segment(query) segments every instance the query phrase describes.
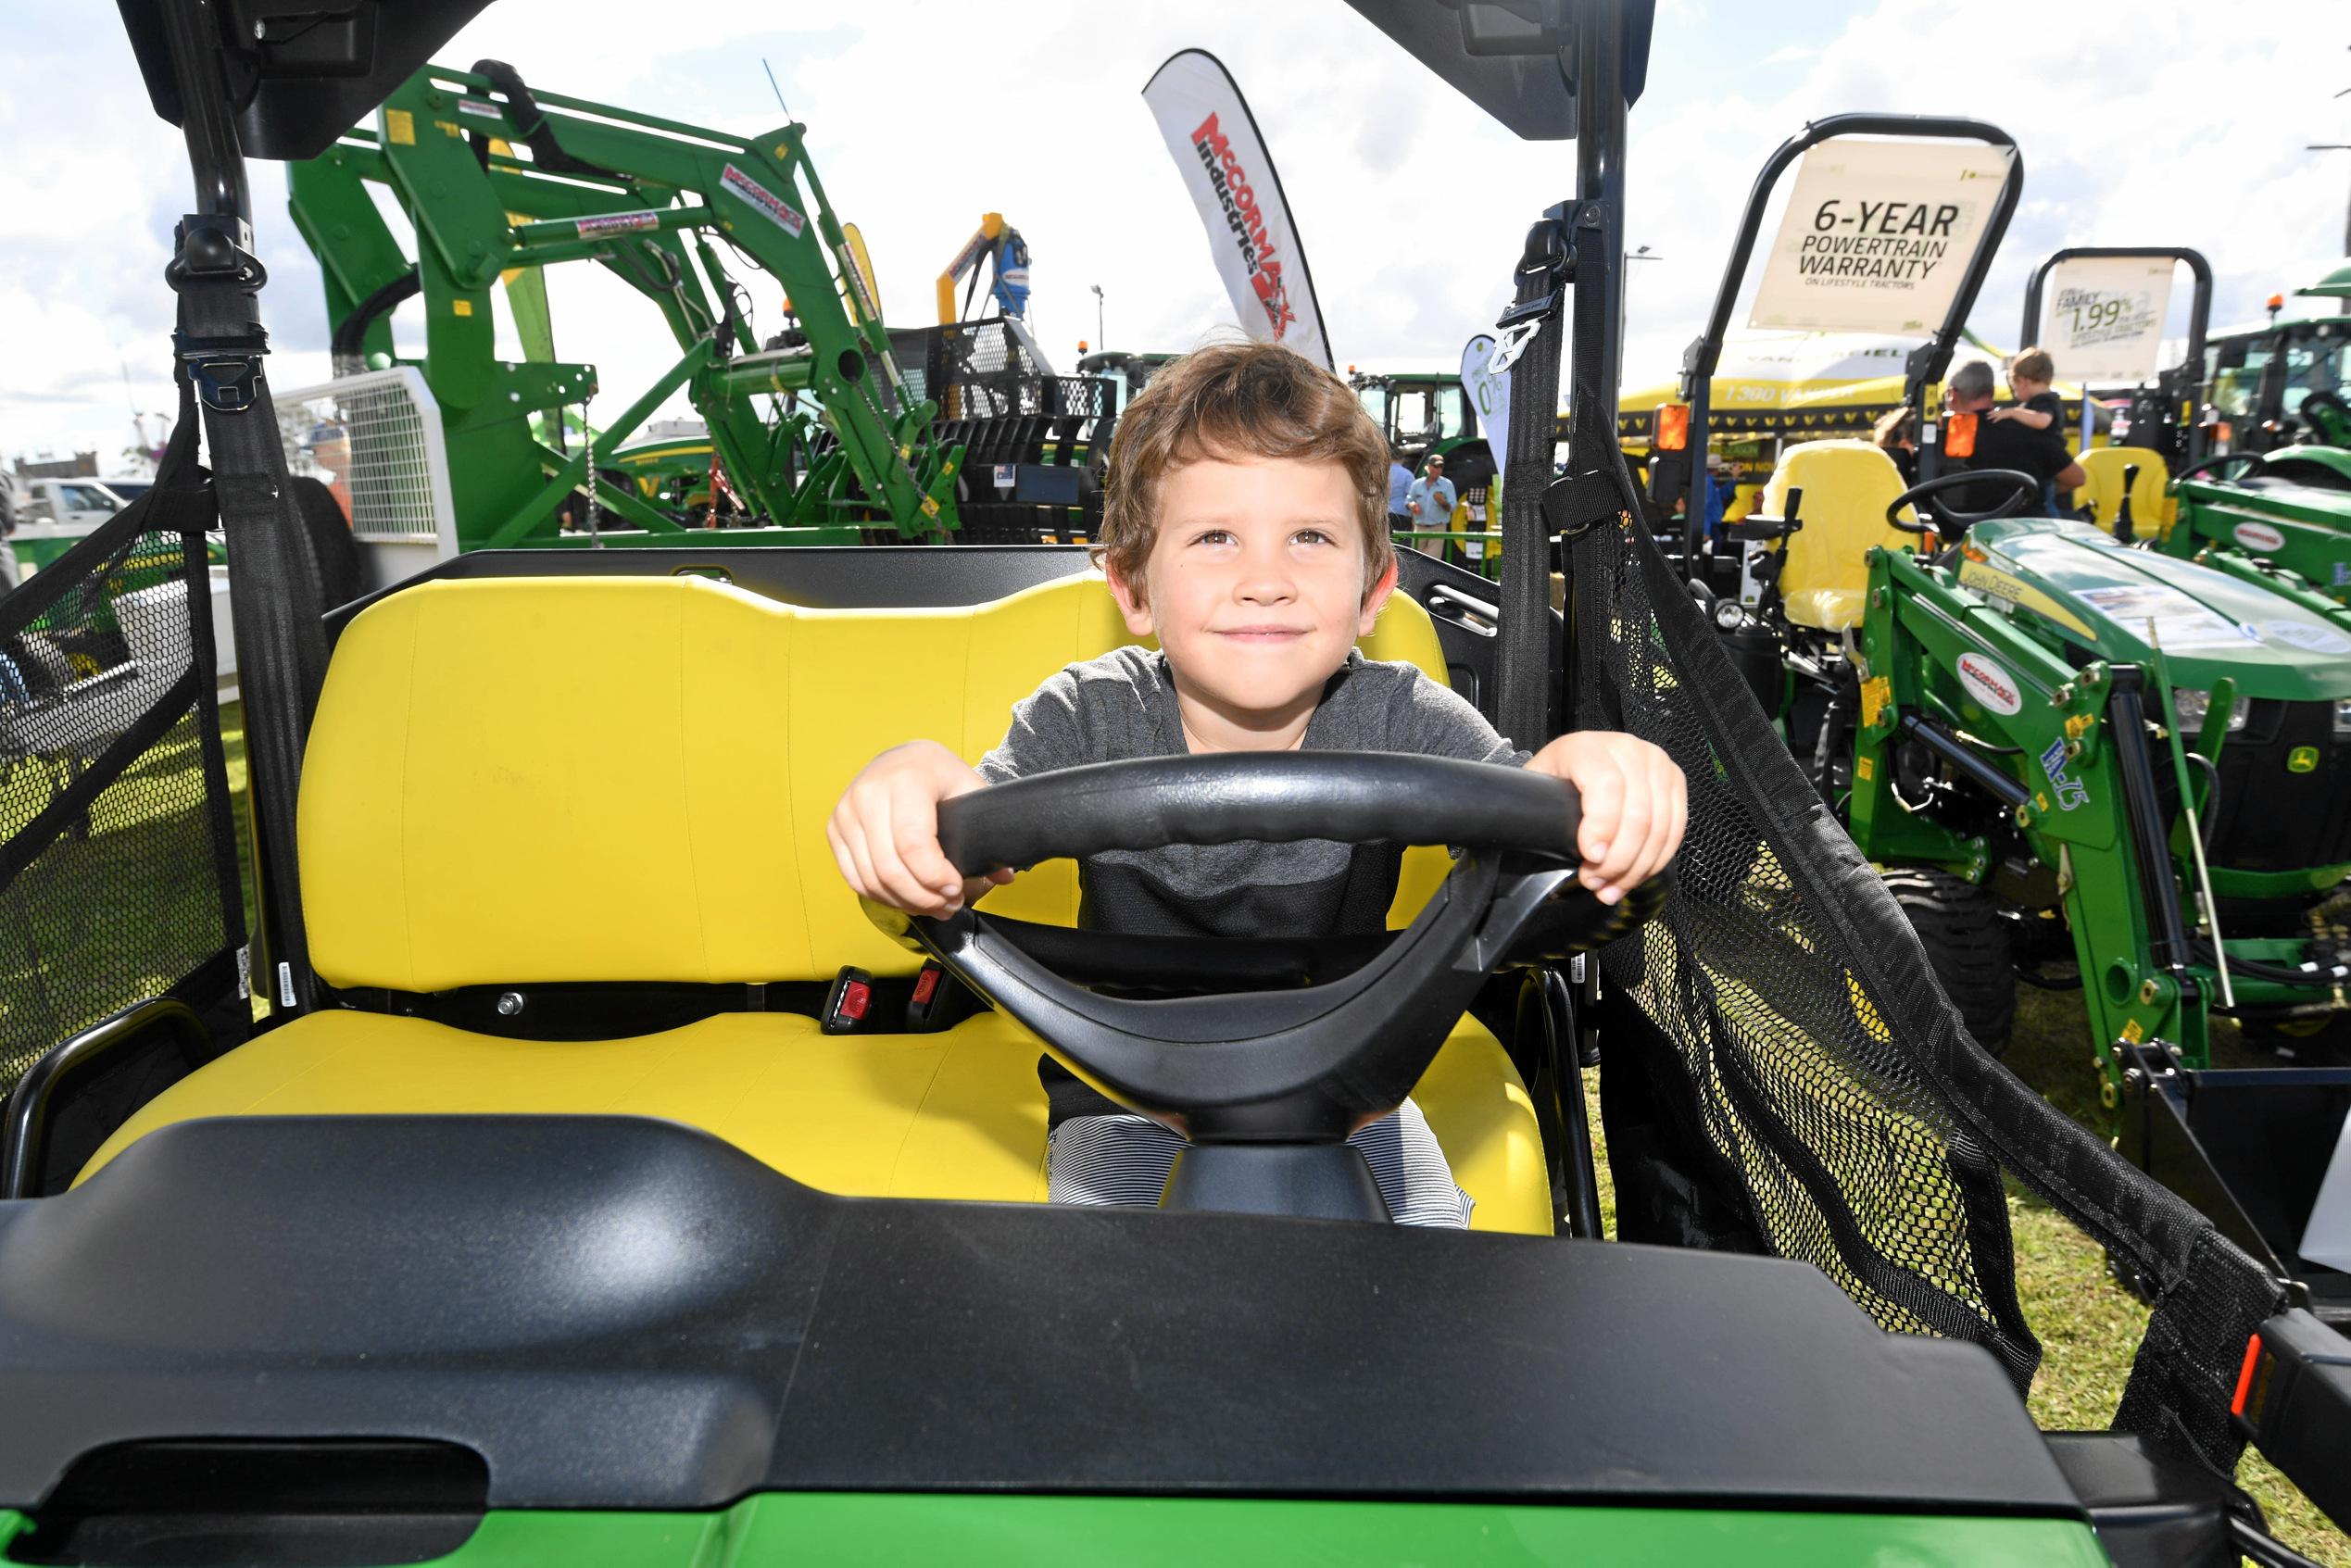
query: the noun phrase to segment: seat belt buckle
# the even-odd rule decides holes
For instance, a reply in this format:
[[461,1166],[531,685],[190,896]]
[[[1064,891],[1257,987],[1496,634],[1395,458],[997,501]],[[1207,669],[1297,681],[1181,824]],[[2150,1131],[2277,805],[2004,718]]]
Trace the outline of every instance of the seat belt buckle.
[[828,991],[820,1020],[821,1033],[836,1035],[857,1032],[863,1028],[874,1009],[874,997],[873,976],[864,970],[845,966],[836,974]]
[[926,961],[913,980],[906,1012],[906,1030],[910,1033],[930,1033],[946,1028],[953,1021],[956,984],[940,964]]

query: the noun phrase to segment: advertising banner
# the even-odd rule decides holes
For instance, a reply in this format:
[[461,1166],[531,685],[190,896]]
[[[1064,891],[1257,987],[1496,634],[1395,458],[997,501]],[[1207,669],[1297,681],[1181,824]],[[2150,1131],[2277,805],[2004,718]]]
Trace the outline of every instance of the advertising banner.
[[2052,353],[2059,376],[2073,382],[2134,383],[2150,379],[2156,371],[2176,264],[2170,257],[2083,257],[2059,263],[2045,279],[2038,345]]
[[1498,473],[1506,471],[1509,432],[1510,372],[1506,370],[1496,375],[1490,367],[1497,344],[1491,333],[1480,333],[1470,338],[1462,354],[1460,376],[1476,415],[1480,433],[1487,441]]
[[1217,268],[1245,332],[1259,340],[1281,343],[1331,369],[1335,365],[1304,257],[1275,169],[1239,90],[1217,58],[1201,50],[1185,50],[1168,58],[1142,91],[1201,216]]
[[1751,328],[1842,330],[1930,335],[1939,327],[1987,225],[2008,171],[2009,151],[1975,143],[1835,140],[1806,151],[1748,320]]

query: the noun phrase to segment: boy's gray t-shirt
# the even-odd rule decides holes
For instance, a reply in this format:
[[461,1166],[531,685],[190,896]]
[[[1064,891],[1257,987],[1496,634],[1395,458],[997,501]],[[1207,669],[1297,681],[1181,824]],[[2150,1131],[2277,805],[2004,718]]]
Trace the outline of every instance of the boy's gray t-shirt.
[[[1396,889],[1402,846],[1310,840],[1288,844],[1245,843],[1103,852],[1081,862],[1081,926],[1136,935],[1240,936],[1364,935],[1381,931]],[[1063,669],[1016,706],[1005,741],[982,759],[977,770],[992,784],[1081,765],[1138,758],[1187,755],[1172,677],[1163,653],[1133,645]],[[1529,756],[1501,737],[1471,704],[1411,664],[1372,661],[1352,649],[1346,664],[1331,678],[1303,735],[1301,749],[1384,751],[1519,765]]]

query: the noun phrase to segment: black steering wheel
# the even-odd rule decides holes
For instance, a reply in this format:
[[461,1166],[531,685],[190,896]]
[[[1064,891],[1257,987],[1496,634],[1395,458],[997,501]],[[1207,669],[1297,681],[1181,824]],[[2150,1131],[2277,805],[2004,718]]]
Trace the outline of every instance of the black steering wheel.
[[[2218,483],[2232,483],[2244,471],[2258,466],[2263,462],[2263,454],[2245,451],[2231,451],[2210,454],[2182,468],[2173,477],[2173,483],[2216,472]],[[2237,472],[2229,471],[2232,465],[2236,465]]]
[[[1975,524],[2012,515],[2041,496],[2043,481],[2015,470],[1963,470],[1942,474],[1908,487],[1888,504],[1884,518],[1889,525],[1902,531],[1926,535],[1938,530],[1947,543]],[[1939,521],[1934,524],[1905,521],[1897,514],[1916,502],[1964,485],[1977,483],[2007,484],[2011,492],[1998,504],[1984,510],[1964,511],[1941,504],[1930,510]]]
[[2315,444],[2340,446],[2351,445],[2351,404],[2334,391],[2315,390],[2306,394],[2299,407],[2299,418]]
[[[937,960],[972,989],[1036,1033],[1052,1056],[1113,1100],[1182,1128],[1194,1145],[1169,1183],[1166,1205],[1385,1219],[1366,1166],[1344,1139],[1354,1127],[1399,1107],[1491,971],[1509,963],[1560,960],[1629,932],[1656,912],[1671,884],[1668,872],[1612,907],[1601,904],[1577,882],[1578,801],[1573,788],[1547,775],[1458,760],[1394,754],[1326,752],[1142,759],[1038,774],[941,803],[940,846],[965,875],[1114,849],[1314,839],[1458,846],[1460,860],[1409,929],[1388,937],[1277,943],[1316,972],[1305,985],[1147,998],[1091,992],[1039,960],[1102,980],[1163,980],[1173,968],[1263,984],[1243,940],[1126,937],[1024,925],[967,908],[942,921],[865,903],[866,915],[893,938]],[[1049,956],[1033,939],[1050,929]]]

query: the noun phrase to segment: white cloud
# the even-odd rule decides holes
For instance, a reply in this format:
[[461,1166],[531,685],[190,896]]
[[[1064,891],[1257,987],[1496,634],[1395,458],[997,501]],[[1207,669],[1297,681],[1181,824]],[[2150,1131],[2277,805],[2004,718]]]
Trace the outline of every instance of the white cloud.
[[[1167,54],[1195,44],[1219,54],[1250,96],[1295,207],[1341,362],[1449,366],[1468,334],[1490,325],[1528,221],[1574,189],[1571,146],[1519,143],[1340,5],[1212,0],[1150,9],[1037,0],[987,8],[943,0],[878,0],[811,17],[735,0],[670,0],[653,28],[635,0],[501,0],[440,53],[452,65],[502,57],[543,87],[749,134],[779,120],[760,59],[772,60],[835,206],[867,233],[891,320],[929,320],[933,277],[985,209],[1002,211],[1032,243],[1038,335],[1062,359],[1097,334],[1092,282],[1103,285],[1111,342],[1131,347],[1184,347],[1231,318],[1188,200],[1138,94]],[[1676,363],[1715,288],[1747,187],[1769,149],[1810,118],[1852,109],[1981,115],[2016,134],[2028,162],[2027,196],[1976,322],[1995,342],[2011,339],[2022,277],[2039,256],[2066,244],[2182,243],[2205,249],[2221,278],[2218,320],[2240,320],[2337,257],[2351,155],[2304,153],[2307,142],[2351,141],[2341,88],[2343,18],[2317,0],[2287,0],[2255,28],[2193,0],[2134,6],[2128,30],[2091,0],[2036,6],[2024,31],[2010,13],[1934,0],[1886,0],[1779,44],[1727,90],[1688,86],[1675,50],[1693,29],[1754,24],[1678,0],[1661,6],[1651,90],[1631,117],[1628,238],[1660,256],[1628,276],[1628,379],[1653,379]],[[187,182],[178,133],[148,114],[112,6],[77,0],[0,15],[12,89],[0,102],[0,313],[10,351],[0,384],[0,453],[122,445],[130,435],[121,366],[141,408],[167,408],[170,300],[159,275]],[[325,327],[315,267],[283,219],[283,172],[263,164],[253,176],[280,386],[321,374]],[[615,408],[675,357],[657,318],[566,270],[556,272],[559,350],[597,362]],[[88,114],[93,83],[108,84],[109,115]]]

